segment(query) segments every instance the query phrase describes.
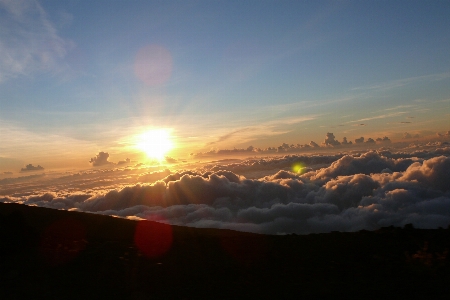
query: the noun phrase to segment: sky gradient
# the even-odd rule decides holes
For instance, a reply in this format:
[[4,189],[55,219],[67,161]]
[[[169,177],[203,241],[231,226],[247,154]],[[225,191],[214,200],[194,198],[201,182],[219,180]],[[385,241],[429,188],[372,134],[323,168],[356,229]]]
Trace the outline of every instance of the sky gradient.
[[90,159],[102,152],[108,153],[111,161],[145,161],[145,153],[138,147],[140,135],[151,129],[166,129],[170,132],[175,148],[167,155],[176,159],[189,159],[190,154],[225,149],[256,147],[263,149],[284,144],[308,144],[313,141],[320,145],[329,131],[341,142],[344,136],[351,142],[361,137],[373,139],[387,137],[392,141],[429,140],[447,137],[450,126],[450,1],[113,1],[64,1],[0,0],[0,172],[16,172],[30,163],[48,168],[88,168]]

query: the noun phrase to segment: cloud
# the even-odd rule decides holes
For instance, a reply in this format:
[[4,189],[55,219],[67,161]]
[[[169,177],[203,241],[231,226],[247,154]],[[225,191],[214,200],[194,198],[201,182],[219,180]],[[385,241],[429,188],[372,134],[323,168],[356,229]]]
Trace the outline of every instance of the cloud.
[[[352,121],[346,123],[351,123],[368,121],[373,120],[389,118],[398,116],[408,113],[406,112],[396,112],[394,113],[384,114],[382,115],[370,117],[365,118]],[[357,125],[365,126],[365,124],[359,124]]]
[[406,132],[403,134],[403,139],[419,138],[421,136],[418,134],[411,135],[410,133]]
[[[263,149],[250,146],[246,148],[220,149],[213,149],[206,152],[190,153],[190,156],[195,157],[209,157],[217,155],[227,155],[246,154],[261,154],[265,153],[269,154],[280,153],[296,153],[303,152],[311,148],[330,147],[346,146],[348,147],[353,145],[353,141],[348,141],[346,137],[344,137],[342,142],[339,142],[336,138],[333,133],[327,133],[324,141],[320,145],[312,141],[308,144],[295,144],[297,145],[284,143],[276,147],[268,147]],[[390,138],[386,137],[376,139],[368,138],[365,143],[368,144],[387,144],[391,142]],[[363,136],[359,138],[355,139],[355,144],[360,144],[364,143],[365,138]],[[418,137],[417,133],[414,137]]]
[[225,141],[231,138],[235,135],[246,131],[253,130],[250,128],[241,128],[243,129],[236,130],[230,133],[220,136],[216,141],[210,142],[206,145],[208,146]]
[[423,184],[424,186],[429,187],[435,188],[444,191],[450,191],[450,184],[449,186],[450,179],[450,157],[440,156],[425,161],[421,164],[420,162],[416,162],[409,166],[408,168],[398,180],[405,181],[412,181]]
[[72,42],[64,39],[59,36],[56,29],[49,19],[47,13],[37,1],[28,0],[16,1],[1,0],[0,3],[0,11],[4,12],[0,21],[0,27],[4,29],[0,33],[0,82],[9,78],[13,78],[24,75],[26,76],[38,72],[57,72],[62,70],[62,60],[73,46]]
[[409,166],[415,162],[413,159],[409,158],[392,159],[379,154],[378,152],[370,151],[372,152],[367,152],[359,156],[346,155],[333,162],[329,167],[323,168],[315,172],[311,172],[305,175],[315,180],[322,179],[329,180],[336,177],[360,174],[364,174],[369,175],[373,173],[380,173],[384,170],[387,169],[398,172],[405,171]]
[[[5,178],[0,180],[0,185],[13,184],[21,182],[28,182],[28,183],[34,179],[39,178],[41,178],[45,176],[45,174],[33,174],[35,175],[22,176],[15,178]],[[13,173],[11,172],[5,172],[5,174],[10,175]]]
[[391,140],[386,136],[382,138],[377,138],[376,141],[376,143],[382,144],[387,143],[387,144],[391,143]]
[[177,160],[174,158],[167,156],[166,155],[165,160],[166,162],[172,164],[177,163]]
[[436,133],[438,137],[450,137],[450,131],[447,131],[447,132],[443,134],[439,133]]
[[280,157],[276,157],[249,159],[243,161],[227,164],[218,164],[208,167],[207,170],[214,172],[225,170],[248,177],[256,178],[260,178],[268,175],[272,175],[282,170],[285,171],[291,171],[294,166],[300,166],[302,170],[312,167],[328,165],[344,155],[336,154],[338,155],[287,155]]
[[129,158],[127,158],[127,159],[123,161],[119,161],[117,164],[119,165],[128,164],[131,162]]
[[352,145],[352,141],[350,141],[348,142],[346,137],[343,137],[342,145]]
[[[43,189],[20,196],[3,195],[0,202],[17,202],[31,205],[81,211],[132,218],[159,220],[172,224],[199,227],[225,228],[270,234],[287,233],[307,234],[315,232],[371,230],[390,225],[401,226],[410,223],[419,228],[447,227],[450,223],[450,147],[408,152],[374,151],[342,155],[290,155],[237,161],[228,165],[205,165],[202,169],[180,171],[172,173],[168,170],[145,173],[132,173],[136,176],[125,180],[130,172],[136,172],[140,170],[92,170],[82,174],[61,177],[47,184],[59,193]],[[245,177],[243,173],[256,173],[261,170],[269,170],[271,174],[252,179]],[[125,176],[122,181],[129,184],[110,188],[110,181],[119,176]],[[309,169],[305,174],[290,171],[295,163]],[[56,182],[66,185],[66,191],[62,193],[59,186],[54,188]],[[104,183],[98,184],[102,177]],[[93,185],[88,187],[90,181]]]
[[[417,82],[424,81],[439,81],[450,77],[450,73],[440,73],[436,74],[433,74],[421,76],[407,78],[395,80],[374,85],[357,87],[352,90],[387,90],[403,86]],[[395,109],[405,107],[409,107],[404,105],[405,106],[398,106],[391,109]]]
[[34,166],[31,164],[27,164],[25,168],[21,168],[20,172],[37,171],[44,170],[44,168],[43,167],[39,165],[38,166]]
[[113,164],[112,162],[108,161],[109,155],[107,152],[102,152],[104,151],[100,152],[96,155],[97,156],[90,159],[89,163],[92,163],[93,166],[101,166],[106,165]]
[[315,148],[321,147],[318,145],[318,144],[313,141],[310,141],[309,146]]
[[412,135],[407,132],[406,131],[403,135],[403,139],[408,139],[412,138]]
[[[308,144],[301,145],[299,144],[291,144],[283,143],[279,146],[275,147],[268,147],[263,149],[250,146],[246,148],[240,148],[211,150],[206,152],[192,153],[191,152],[190,156],[199,157],[205,157],[217,155],[229,155],[257,153],[259,154],[268,153],[266,154],[281,153],[291,153],[300,152],[308,148],[318,148],[321,146],[312,141]],[[340,142],[334,140],[333,143],[335,146],[340,145]],[[331,146],[331,144],[325,145],[324,143],[324,147]],[[351,142],[346,144],[351,146]]]
[[341,143],[339,141],[335,140],[335,137],[333,133],[328,133],[327,132],[326,137],[323,143],[326,146],[339,146]]

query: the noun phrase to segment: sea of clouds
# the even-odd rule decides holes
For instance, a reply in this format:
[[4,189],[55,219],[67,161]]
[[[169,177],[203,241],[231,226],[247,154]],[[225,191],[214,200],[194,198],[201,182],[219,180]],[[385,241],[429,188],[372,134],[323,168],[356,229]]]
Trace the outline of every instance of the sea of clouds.
[[337,231],[373,230],[390,225],[401,226],[411,223],[418,228],[431,228],[446,227],[450,225],[450,147],[436,147],[435,149],[406,151],[378,150],[320,155],[293,155],[235,160],[231,163],[209,163],[196,168],[171,170],[156,168],[131,167],[111,169],[95,169],[62,175],[38,174],[0,180],[0,202],[13,202],[43,207],[111,215],[127,218],[156,220],[172,224],[196,227],[223,228],[268,234],[302,234]]

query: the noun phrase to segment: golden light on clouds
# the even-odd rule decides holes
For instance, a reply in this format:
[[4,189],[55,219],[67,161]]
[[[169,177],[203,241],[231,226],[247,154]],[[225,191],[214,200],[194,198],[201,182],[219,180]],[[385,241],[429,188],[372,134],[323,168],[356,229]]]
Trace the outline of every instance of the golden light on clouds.
[[165,129],[153,129],[145,132],[139,135],[137,139],[136,147],[140,150],[144,152],[150,158],[159,160],[163,160],[167,153],[174,148],[174,144],[171,137],[169,130]]

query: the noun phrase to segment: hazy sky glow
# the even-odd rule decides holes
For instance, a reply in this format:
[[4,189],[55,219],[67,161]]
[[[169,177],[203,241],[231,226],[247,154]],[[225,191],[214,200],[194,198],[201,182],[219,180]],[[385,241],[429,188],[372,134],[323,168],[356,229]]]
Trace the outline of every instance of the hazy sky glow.
[[136,143],[145,132],[163,129],[171,134],[174,147],[167,155],[177,160],[190,159],[188,154],[254,146],[262,149],[287,144],[309,144],[311,140],[321,145],[327,132],[332,132],[338,141],[387,137],[394,142],[405,138],[436,139],[450,130],[450,1],[156,1],[0,0],[0,172],[16,172],[30,163],[50,168],[90,168],[89,159],[103,152],[110,155],[96,157],[101,160],[143,162],[147,159]]

